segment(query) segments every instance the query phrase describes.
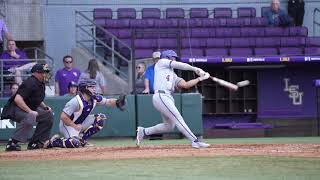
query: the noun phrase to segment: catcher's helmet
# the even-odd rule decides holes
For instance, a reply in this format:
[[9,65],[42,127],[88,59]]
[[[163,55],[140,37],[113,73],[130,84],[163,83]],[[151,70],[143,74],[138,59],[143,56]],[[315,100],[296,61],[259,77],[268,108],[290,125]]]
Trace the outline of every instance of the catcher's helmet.
[[166,50],[162,52],[161,53],[161,58],[165,58],[168,59],[173,60],[173,57],[175,57],[177,61],[178,56],[176,52],[172,50]]
[[78,88],[81,93],[84,93],[90,96],[91,97],[93,97],[95,95],[95,91],[93,92],[92,92],[87,88],[90,87],[95,87],[96,85],[96,81],[89,79],[87,80],[86,80],[79,82]]

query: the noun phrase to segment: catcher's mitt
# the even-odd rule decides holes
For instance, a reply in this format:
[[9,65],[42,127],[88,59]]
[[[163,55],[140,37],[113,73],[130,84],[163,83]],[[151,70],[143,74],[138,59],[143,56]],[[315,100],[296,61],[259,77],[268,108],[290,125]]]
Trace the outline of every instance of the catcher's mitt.
[[125,108],[126,102],[126,95],[125,94],[121,94],[117,100],[116,99],[116,103],[117,109],[118,107],[121,111],[125,111],[127,109]]

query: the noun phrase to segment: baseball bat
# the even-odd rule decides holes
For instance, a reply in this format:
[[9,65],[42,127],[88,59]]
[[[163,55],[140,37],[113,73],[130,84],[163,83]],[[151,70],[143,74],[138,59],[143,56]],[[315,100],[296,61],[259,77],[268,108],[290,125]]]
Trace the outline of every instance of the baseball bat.
[[211,76],[210,77],[211,79],[216,82],[220,85],[225,87],[234,91],[237,91],[239,87],[236,85],[227,81]]

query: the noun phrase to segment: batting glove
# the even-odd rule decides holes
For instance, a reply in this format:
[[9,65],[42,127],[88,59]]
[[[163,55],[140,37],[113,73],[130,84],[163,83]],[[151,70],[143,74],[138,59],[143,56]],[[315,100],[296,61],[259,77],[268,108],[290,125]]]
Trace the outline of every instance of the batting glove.
[[205,75],[206,72],[204,71],[200,68],[195,67],[194,73],[195,72],[199,77],[200,75],[200,77]]
[[208,72],[204,72],[206,73],[202,76],[198,77],[199,81],[202,81],[207,79],[211,76],[210,75]]

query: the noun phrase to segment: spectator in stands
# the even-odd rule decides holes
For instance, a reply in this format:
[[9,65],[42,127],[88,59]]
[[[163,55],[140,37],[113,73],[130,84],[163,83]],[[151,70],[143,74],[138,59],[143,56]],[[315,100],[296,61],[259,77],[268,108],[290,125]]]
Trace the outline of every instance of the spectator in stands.
[[78,68],[73,68],[73,60],[72,56],[68,55],[67,55],[63,57],[64,68],[61,69],[56,72],[55,79],[55,95],[58,96],[62,96],[68,93],[68,86],[69,82],[73,81],[77,83],[81,74],[80,70],[76,69]]
[[79,82],[80,81],[86,80],[90,79],[95,80],[97,84],[96,87],[96,93],[98,94],[102,94],[106,95],[107,91],[106,82],[104,77],[102,73],[99,68],[99,65],[96,59],[91,59],[88,64],[88,67],[86,71],[81,74]]
[[4,79],[6,84],[10,84],[15,82],[19,84],[19,86],[22,82],[22,71],[24,71],[32,67],[36,63],[29,63],[30,61],[27,56],[25,52],[18,49],[14,40],[9,40],[7,44],[7,51],[1,54],[0,59],[4,60],[3,61],[3,74],[5,74],[5,75]]
[[19,87],[19,84],[18,83],[14,83],[10,85],[10,96],[11,96],[15,95]]
[[267,17],[269,24],[269,25],[274,26],[281,26],[283,27],[292,26],[293,24],[292,18],[286,14],[284,10],[280,9],[280,1],[278,0],[272,0],[271,5],[271,6],[270,10],[266,12],[265,17]]
[[138,94],[142,94],[145,88],[144,84],[145,78],[145,74],[146,64],[143,62],[141,62],[137,64],[136,69],[137,74],[135,84],[136,84],[135,88],[136,86],[136,93]]
[[145,94],[151,94],[149,93],[153,94],[154,92],[154,86],[153,88],[154,80],[154,68],[155,64],[160,58],[161,53],[157,51],[155,52],[153,52],[152,56],[154,64],[148,67],[147,68],[145,74],[145,90],[142,92]]
[[0,29],[1,33],[0,40],[0,52],[3,52],[3,45],[4,37],[8,40],[13,40],[13,38],[11,34],[9,32],[5,23],[3,19],[0,19]]
[[69,97],[73,97],[77,95],[78,91],[78,84],[73,81],[71,81],[70,83],[69,81],[68,88],[68,93],[63,96]]
[[302,26],[303,24],[303,20],[305,12],[305,5],[304,0],[288,0],[288,13],[293,19],[295,26]]

